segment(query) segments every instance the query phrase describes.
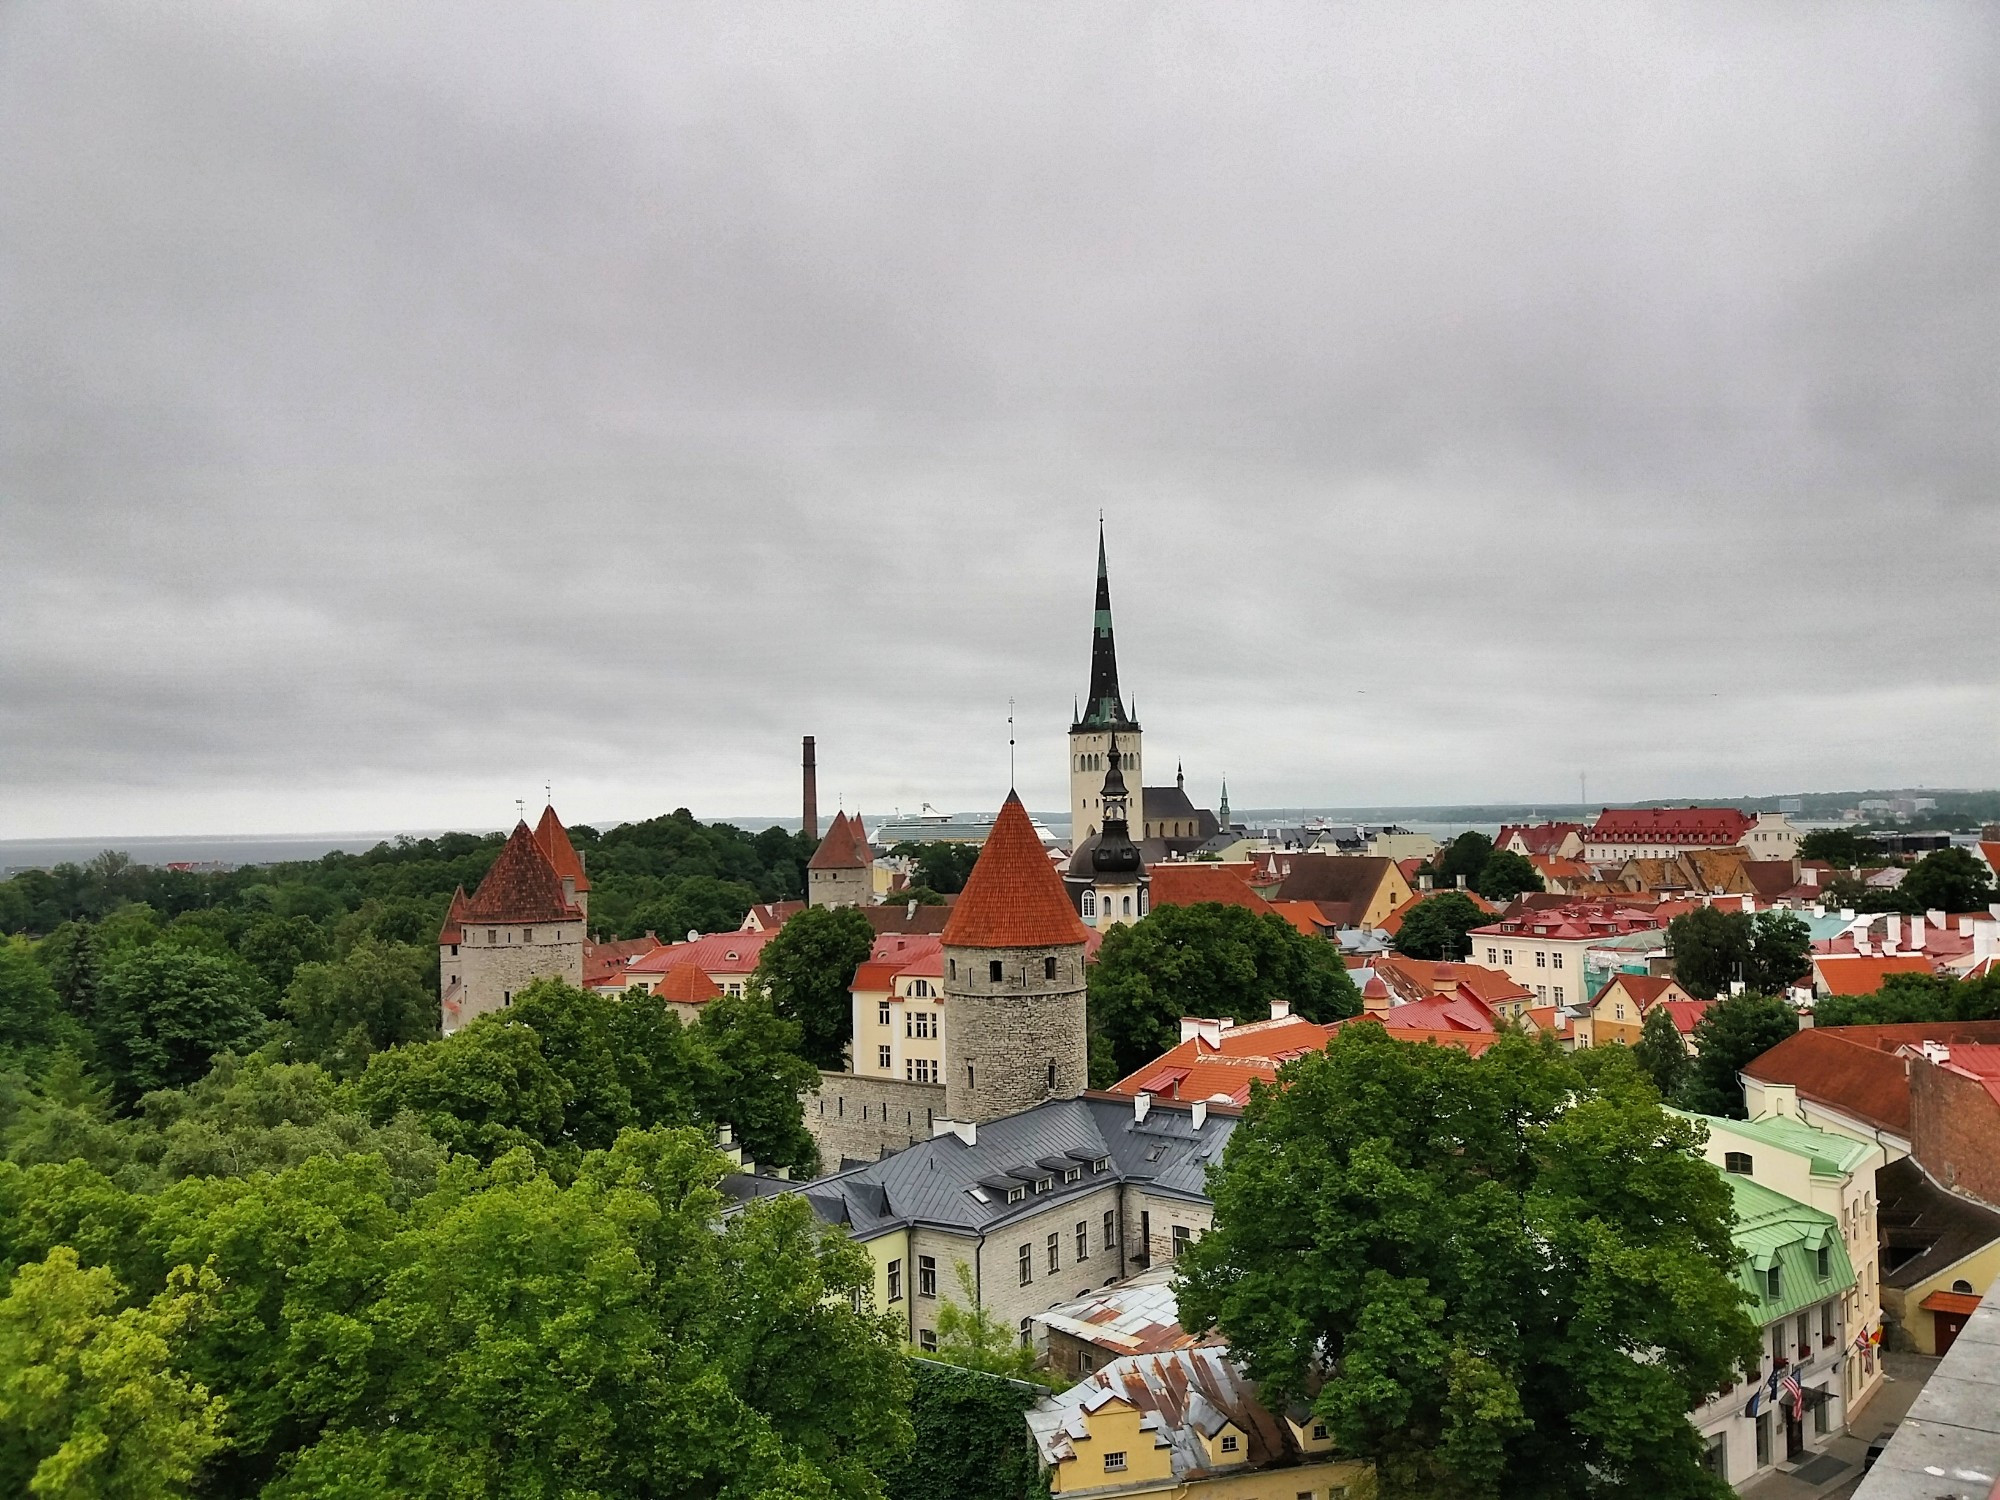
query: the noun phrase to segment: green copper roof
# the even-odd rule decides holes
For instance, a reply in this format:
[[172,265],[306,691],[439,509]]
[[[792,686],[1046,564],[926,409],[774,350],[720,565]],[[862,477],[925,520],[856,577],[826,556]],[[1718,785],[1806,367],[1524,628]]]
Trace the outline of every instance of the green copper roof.
[[[1738,1223],[1732,1236],[1742,1258],[1736,1271],[1740,1284],[1756,1298],[1755,1318],[1763,1325],[1818,1304],[1853,1287],[1855,1276],[1834,1218],[1737,1174],[1724,1174],[1733,1192]],[[1768,1276],[1774,1265],[1780,1274],[1777,1295],[1771,1295]],[[1827,1249],[1827,1275],[1819,1275],[1819,1250]]]
[[1844,1176],[1859,1166],[1875,1148],[1871,1145],[1819,1129],[1787,1116],[1773,1116],[1754,1121],[1731,1120],[1705,1116],[1689,1116],[1701,1119],[1710,1126],[1711,1131],[1724,1130],[1809,1158],[1814,1175]]

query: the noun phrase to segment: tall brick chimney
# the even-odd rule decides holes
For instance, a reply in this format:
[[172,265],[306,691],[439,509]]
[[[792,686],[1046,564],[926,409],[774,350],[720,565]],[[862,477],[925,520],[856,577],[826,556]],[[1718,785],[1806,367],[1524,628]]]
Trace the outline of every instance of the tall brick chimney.
[[807,838],[815,841],[819,838],[817,811],[815,739],[809,735],[803,738],[803,830]]

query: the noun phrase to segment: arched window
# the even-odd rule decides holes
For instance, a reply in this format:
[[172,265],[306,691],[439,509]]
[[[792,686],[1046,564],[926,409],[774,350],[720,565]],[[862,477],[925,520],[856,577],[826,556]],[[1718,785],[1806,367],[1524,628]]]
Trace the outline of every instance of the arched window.
[[1094,891],[1086,890],[1082,896],[1082,915],[1086,918],[1094,918],[1096,914],[1096,895]]
[[1147,914],[1149,907],[1149,892],[1143,887],[1139,894],[1139,913],[1142,917]]
[[1129,895],[1122,898],[1122,914],[1128,916],[1132,914],[1132,900]]

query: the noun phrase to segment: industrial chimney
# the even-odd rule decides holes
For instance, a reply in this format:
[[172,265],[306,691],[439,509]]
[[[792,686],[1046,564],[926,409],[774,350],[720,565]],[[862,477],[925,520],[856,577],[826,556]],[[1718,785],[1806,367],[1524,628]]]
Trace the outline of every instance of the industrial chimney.
[[816,757],[814,736],[803,737],[803,832],[808,839],[816,841],[819,837],[817,811],[816,780]]

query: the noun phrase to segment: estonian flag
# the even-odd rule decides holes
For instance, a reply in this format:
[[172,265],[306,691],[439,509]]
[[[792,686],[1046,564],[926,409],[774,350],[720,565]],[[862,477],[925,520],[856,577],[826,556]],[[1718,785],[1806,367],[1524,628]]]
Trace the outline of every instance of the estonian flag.
[[1752,1393],[1743,1413],[1744,1417],[1754,1419],[1758,1414],[1764,1393],[1761,1388]]

